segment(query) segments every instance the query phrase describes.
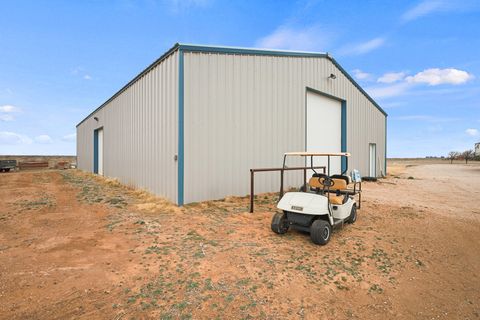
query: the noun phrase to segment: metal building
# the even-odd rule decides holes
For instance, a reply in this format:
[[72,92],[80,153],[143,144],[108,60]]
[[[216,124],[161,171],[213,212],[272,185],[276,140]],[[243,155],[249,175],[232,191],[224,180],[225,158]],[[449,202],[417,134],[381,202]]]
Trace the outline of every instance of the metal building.
[[[77,160],[79,169],[117,178],[123,183],[148,190],[179,204],[222,198],[229,195],[247,195],[249,187],[249,168],[281,166],[283,152],[291,151],[350,152],[349,169],[357,169],[365,176],[378,176],[386,173],[386,113],[329,54],[321,53],[299,52],[177,44],[77,125]],[[258,175],[256,187],[257,192],[277,191],[279,186],[279,173]],[[300,173],[287,173],[286,182],[295,187],[303,181]],[[346,164],[333,162],[332,167],[338,171]]]

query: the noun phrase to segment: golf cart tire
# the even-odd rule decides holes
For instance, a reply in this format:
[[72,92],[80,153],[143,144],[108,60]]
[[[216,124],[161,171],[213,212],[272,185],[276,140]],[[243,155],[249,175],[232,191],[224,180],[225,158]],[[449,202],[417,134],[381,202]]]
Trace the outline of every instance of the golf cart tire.
[[329,241],[331,236],[332,230],[332,228],[329,222],[325,221],[326,220],[316,219],[312,224],[310,228],[310,235],[312,242],[318,245],[326,245]]
[[353,204],[350,215],[347,221],[347,223],[352,224],[356,222],[357,218],[357,209],[356,204]]
[[271,226],[272,231],[278,234],[284,234],[288,231],[289,227],[286,214],[283,212],[276,212],[272,219]]

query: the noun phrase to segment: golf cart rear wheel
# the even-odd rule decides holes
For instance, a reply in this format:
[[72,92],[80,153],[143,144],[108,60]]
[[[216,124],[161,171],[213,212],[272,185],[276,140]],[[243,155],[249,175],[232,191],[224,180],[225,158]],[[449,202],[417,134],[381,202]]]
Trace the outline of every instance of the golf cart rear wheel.
[[355,202],[352,207],[350,215],[347,221],[348,223],[352,224],[356,222],[357,218],[357,210]]
[[272,219],[271,226],[272,231],[278,234],[283,234],[287,232],[289,228],[289,226],[286,215],[284,212],[276,212]]
[[310,236],[313,243],[320,245],[324,245],[328,243],[330,239],[331,235],[332,229],[330,225],[327,221],[318,219],[320,220],[315,220],[312,224],[310,228]]

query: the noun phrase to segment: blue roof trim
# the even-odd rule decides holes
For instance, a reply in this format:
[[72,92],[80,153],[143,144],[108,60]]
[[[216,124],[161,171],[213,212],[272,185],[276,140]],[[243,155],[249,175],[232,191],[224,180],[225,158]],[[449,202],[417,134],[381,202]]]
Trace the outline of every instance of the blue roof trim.
[[237,47],[217,46],[213,46],[189,44],[183,44],[177,43],[159,58],[123,87],[109,99],[91,113],[77,125],[77,127],[115,98],[135,82],[161,62],[177,50],[180,49],[184,51],[212,53],[237,54],[263,55],[268,56],[302,57],[323,58],[329,59],[350,81],[380,112],[386,116],[388,115],[366,92],[340,65],[330,54],[326,53],[307,52],[263,49],[258,49]]
[[241,47],[214,46],[188,44],[179,44],[180,48],[185,51],[198,52],[216,53],[239,54],[261,55],[276,56],[303,57],[326,57],[329,55],[326,53],[311,52],[293,51],[288,51],[268,49],[243,48]]

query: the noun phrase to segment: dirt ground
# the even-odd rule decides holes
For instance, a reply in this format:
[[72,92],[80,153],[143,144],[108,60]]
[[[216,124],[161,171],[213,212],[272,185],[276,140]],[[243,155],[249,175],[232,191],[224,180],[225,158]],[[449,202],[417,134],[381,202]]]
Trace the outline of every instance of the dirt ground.
[[271,232],[270,219],[275,210],[276,194],[258,195],[256,213],[248,214],[248,198],[235,198],[189,205],[180,209],[146,193],[126,188],[113,181],[72,170],[64,171],[19,172],[0,174],[0,319],[11,319],[256,319],[480,319],[480,164],[458,164],[396,161],[388,164],[392,175],[377,182],[364,183],[363,203],[356,223],[336,230],[328,246],[313,246],[308,235],[292,230],[282,237]]

